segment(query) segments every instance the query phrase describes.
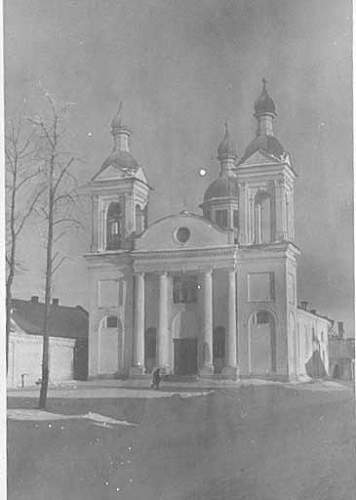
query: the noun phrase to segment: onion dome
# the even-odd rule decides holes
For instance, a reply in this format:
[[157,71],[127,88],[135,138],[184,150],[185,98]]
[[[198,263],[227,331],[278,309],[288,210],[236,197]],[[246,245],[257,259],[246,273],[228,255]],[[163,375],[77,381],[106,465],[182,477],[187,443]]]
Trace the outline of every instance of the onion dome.
[[209,185],[204,195],[204,203],[212,199],[221,198],[232,198],[230,197],[237,198],[238,196],[238,188],[237,179],[234,177],[219,177]]
[[263,78],[262,80],[263,84],[263,88],[261,94],[257,100],[255,102],[255,116],[257,117],[266,113],[276,115],[276,110],[275,105],[273,100],[268,93],[266,87],[267,81]]
[[225,131],[224,136],[222,141],[218,147],[218,158],[219,160],[234,159],[234,161],[237,157],[237,152],[236,147],[233,141],[230,136],[230,134],[228,128],[228,124],[229,123],[225,122]]
[[129,150],[129,142],[128,140],[131,133],[127,126],[123,126],[121,119],[121,111],[122,105],[120,101],[119,108],[111,123],[111,131],[114,141],[113,151],[103,163],[99,171],[92,179],[93,180],[105,170],[110,167],[112,167],[122,172],[134,173],[139,167],[138,163]]

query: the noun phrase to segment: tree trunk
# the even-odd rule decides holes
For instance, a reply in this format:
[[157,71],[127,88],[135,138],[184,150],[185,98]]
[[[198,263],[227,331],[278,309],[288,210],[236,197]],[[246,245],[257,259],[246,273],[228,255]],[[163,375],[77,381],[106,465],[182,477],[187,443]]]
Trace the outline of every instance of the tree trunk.
[[8,372],[9,358],[9,345],[11,321],[12,295],[12,287],[15,271],[16,242],[15,221],[16,196],[17,180],[17,158],[15,158],[15,167],[13,173],[13,189],[11,195],[10,218],[11,243],[11,247],[8,265],[9,265],[9,271],[8,276],[6,282],[6,373]]
[[48,329],[49,325],[50,305],[51,299],[52,277],[52,260],[53,238],[53,224],[54,200],[53,185],[54,163],[54,156],[53,154],[50,161],[49,182],[48,209],[48,229],[47,244],[46,267],[45,299],[45,305],[43,329],[43,346],[42,369],[42,376],[39,403],[39,408],[43,410],[46,406],[49,377],[49,333]]

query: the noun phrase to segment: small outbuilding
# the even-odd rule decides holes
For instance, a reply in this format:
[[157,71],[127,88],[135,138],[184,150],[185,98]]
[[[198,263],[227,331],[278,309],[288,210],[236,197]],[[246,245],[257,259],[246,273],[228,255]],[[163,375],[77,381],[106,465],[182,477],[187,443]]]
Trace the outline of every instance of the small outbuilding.
[[[49,377],[50,383],[56,383],[67,380],[86,380],[88,372],[88,328],[89,320],[87,311],[80,306],[71,307],[59,305],[59,300],[54,298],[50,307],[49,328]],[[29,301],[17,299],[12,300],[11,327],[9,342],[8,387],[23,387],[37,383],[41,378],[42,365],[44,312],[45,304],[40,302],[38,296],[33,296]]]

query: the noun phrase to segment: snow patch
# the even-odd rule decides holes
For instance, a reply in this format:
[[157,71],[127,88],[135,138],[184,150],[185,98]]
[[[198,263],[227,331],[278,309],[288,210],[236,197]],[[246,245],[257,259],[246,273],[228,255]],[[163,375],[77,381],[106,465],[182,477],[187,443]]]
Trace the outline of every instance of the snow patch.
[[86,419],[95,422],[95,424],[103,427],[112,428],[112,425],[137,426],[137,424],[123,420],[119,420],[96,413],[92,412],[82,415],[66,415],[49,412],[37,409],[8,409],[7,414],[8,418],[12,420],[23,421],[50,421],[61,420]]

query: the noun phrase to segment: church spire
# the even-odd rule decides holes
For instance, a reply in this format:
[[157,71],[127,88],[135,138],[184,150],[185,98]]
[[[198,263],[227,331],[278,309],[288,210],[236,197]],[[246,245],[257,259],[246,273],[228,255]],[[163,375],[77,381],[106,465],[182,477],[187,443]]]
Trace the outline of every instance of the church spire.
[[125,152],[129,152],[129,143],[128,139],[130,135],[130,131],[126,125],[123,125],[121,117],[122,111],[122,101],[120,101],[119,106],[117,112],[113,118],[111,124],[111,132],[113,136],[114,142],[114,150],[124,151]]
[[255,102],[255,113],[254,115],[258,121],[257,136],[262,135],[266,135],[273,136],[273,119],[277,116],[274,102],[268,93],[267,88],[267,80],[263,77],[262,82],[263,86],[261,94]]
[[223,139],[218,147],[218,159],[221,165],[221,171],[220,175],[229,175],[235,166],[235,163],[237,158],[237,154],[236,147],[234,142],[231,138],[228,126],[228,122],[225,120],[224,128],[225,130]]

